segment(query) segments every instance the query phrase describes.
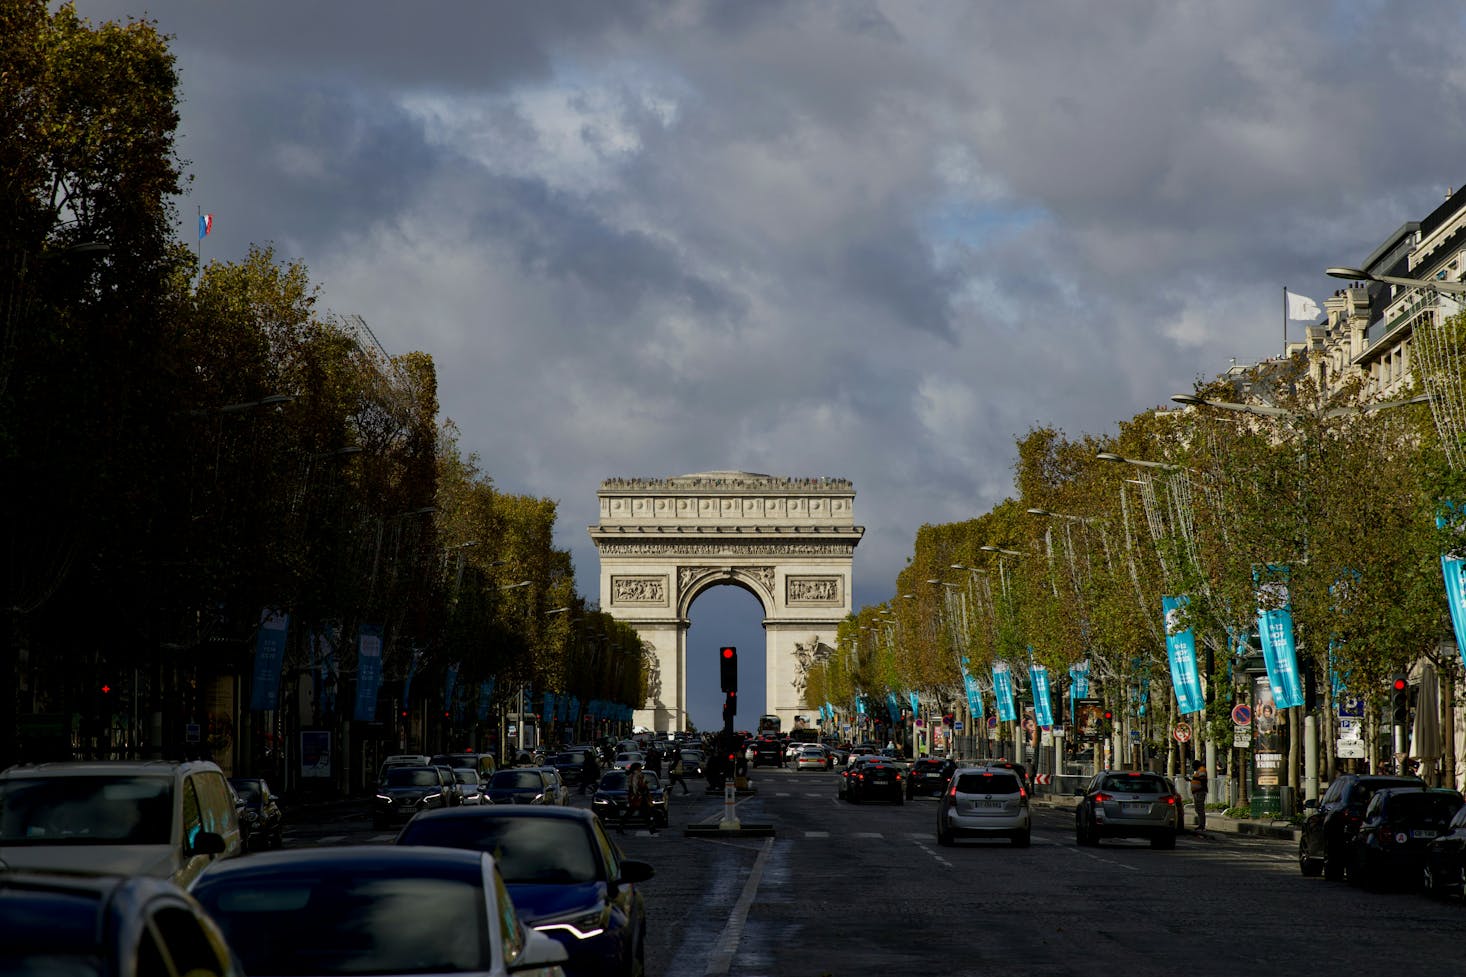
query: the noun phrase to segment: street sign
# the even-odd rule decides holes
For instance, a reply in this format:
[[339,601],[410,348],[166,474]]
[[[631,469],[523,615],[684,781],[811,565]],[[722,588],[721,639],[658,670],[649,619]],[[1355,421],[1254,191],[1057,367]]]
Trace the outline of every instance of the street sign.
[[1339,721],[1339,740],[1363,740],[1363,725],[1362,720],[1342,717]]
[[1250,748],[1252,744],[1250,727],[1238,726],[1234,726],[1234,735],[1233,746],[1239,748]]
[[1177,723],[1173,731],[1174,738],[1179,742],[1184,743],[1190,741],[1192,734],[1192,730],[1188,723],[1183,721]]
[[1232,710],[1231,715],[1234,722],[1237,726],[1244,727],[1250,726],[1252,721],[1252,710],[1246,703],[1238,703]]
[[1337,716],[1363,719],[1365,712],[1365,704],[1362,698],[1346,693],[1339,698],[1337,705]]
[[956,720],[953,725],[953,729],[957,731],[962,731],[964,728],[964,723],[960,720]]
[[990,729],[994,729],[997,727],[998,723],[996,716],[988,717],[988,725]]
[[1363,758],[1365,754],[1364,744],[1363,740],[1351,740],[1339,739],[1336,743],[1336,756],[1340,758]]
[[185,724],[185,741],[191,743],[196,743],[200,742],[201,730],[200,724]]

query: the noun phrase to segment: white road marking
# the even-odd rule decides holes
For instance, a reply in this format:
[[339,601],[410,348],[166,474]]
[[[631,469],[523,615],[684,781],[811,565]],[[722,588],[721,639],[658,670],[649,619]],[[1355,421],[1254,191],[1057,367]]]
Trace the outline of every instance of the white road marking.
[[749,909],[756,894],[770,852],[775,839],[771,837],[766,840],[756,858],[749,877],[724,929],[720,935],[705,970],[706,977],[725,977],[729,973]]
[[831,834],[827,831],[804,831],[804,838],[828,838]]
[[855,832],[851,835],[856,838],[873,839],[879,839],[883,838],[883,834],[879,832]]

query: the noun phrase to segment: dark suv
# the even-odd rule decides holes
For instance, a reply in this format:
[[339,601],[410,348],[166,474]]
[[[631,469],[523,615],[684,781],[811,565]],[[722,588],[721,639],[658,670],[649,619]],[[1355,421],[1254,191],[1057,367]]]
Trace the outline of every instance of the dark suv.
[[907,800],[919,796],[941,796],[948,786],[956,767],[955,762],[949,759],[928,757],[916,761],[911,767],[907,778],[906,789]]
[[1344,774],[1335,778],[1319,801],[1305,801],[1304,808],[1306,813],[1298,849],[1298,863],[1303,876],[1316,876],[1322,873],[1326,879],[1337,881],[1344,879],[1350,847],[1371,799],[1378,790],[1396,788],[1422,788],[1427,785],[1420,777]]

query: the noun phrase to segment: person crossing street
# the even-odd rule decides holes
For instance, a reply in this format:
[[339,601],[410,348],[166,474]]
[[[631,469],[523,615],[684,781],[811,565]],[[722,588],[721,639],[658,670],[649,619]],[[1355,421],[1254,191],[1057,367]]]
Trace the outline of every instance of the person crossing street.
[[1190,786],[1197,819],[1195,830],[1201,832],[1206,830],[1206,804],[1209,785],[1208,771],[1203,761],[1199,759],[1193,761],[1190,779]]

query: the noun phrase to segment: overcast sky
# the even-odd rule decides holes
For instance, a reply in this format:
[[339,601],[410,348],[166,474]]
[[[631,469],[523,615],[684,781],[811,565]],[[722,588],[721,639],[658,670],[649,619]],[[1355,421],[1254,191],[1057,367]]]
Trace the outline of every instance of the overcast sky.
[[[93,21],[146,15],[172,36],[182,83],[180,150],[193,178],[178,233],[192,243],[197,209],[215,216],[204,259],[239,259],[254,242],[307,265],[329,311],[362,314],[390,353],[424,350],[437,362],[442,409],[500,489],[558,500],[561,544],[573,552],[582,593],[596,600],[597,558],[587,535],[601,479],[730,469],[854,480],[856,522],[868,528],[856,558],[856,605],[887,599],[919,526],[979,515],[1011,492],[1015,439],[1037,424],[1097,435],[1205,377],[1282,351],[1282,287],[1322,300],[1336,288],[1323,267],[1357,263],[1402,222],[1421,218],[1466,178],[1461,6],[1445,2],[1103,2],[524,2],[79,0],[78,10]],[[708,646],[693,718],[717,724],[713,650],[720,642],[761,649],[757,603],[723,587],[698,600],[691,638]],[[746,688],[755,687],[752,655],[743,655]]]

